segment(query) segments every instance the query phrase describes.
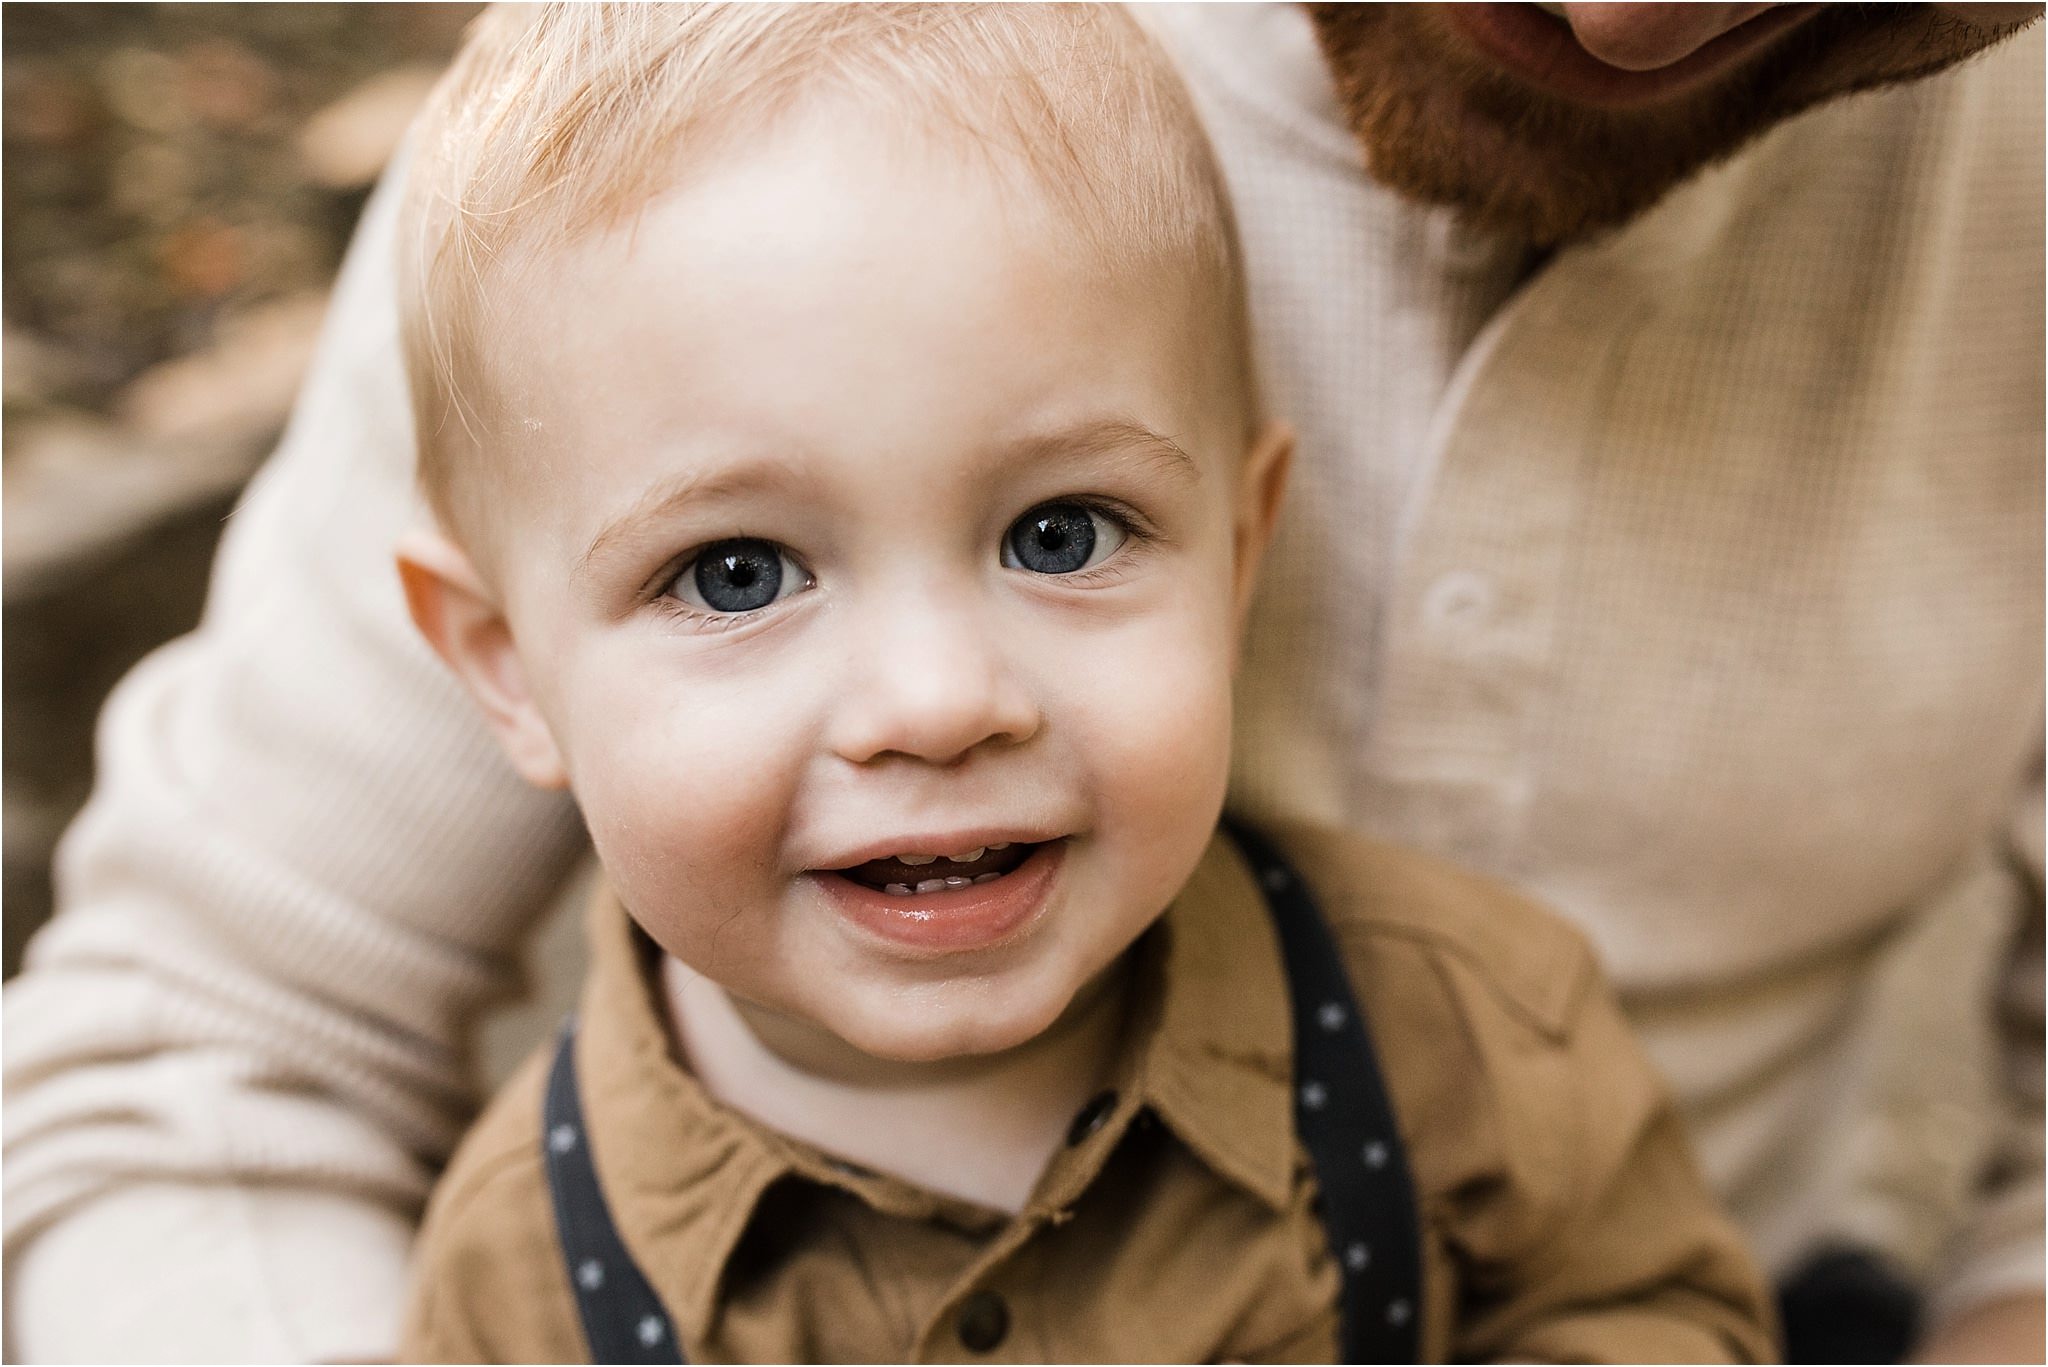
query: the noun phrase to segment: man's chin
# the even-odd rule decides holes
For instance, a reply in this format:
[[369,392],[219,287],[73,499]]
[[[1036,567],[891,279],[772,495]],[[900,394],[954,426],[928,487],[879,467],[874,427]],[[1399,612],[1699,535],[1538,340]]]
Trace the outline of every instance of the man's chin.
[[1626,144],[1597,118],[1578,121],[1559,117],[1554,107],[1517,108],[1511,94],[1483,85],[1429,89],[1396,80],[1378,82],[1369,94],[1347,103],[1373,179],[1408,197],[1453,208],[1468,225],[1546,247],[1592,235],[1625,222],[1643,212],[1704,163],[1705,157],[1651,157],[1643,143]]
[[1960,24],[1923,6],[1829,5],[1710,87],[1671,102],[1624,109],[1579,106],[1522,84],[1467,44],[1429,6],[1310,5],[1310,14],[1337,92],[1375,179],[1413,198],[1454,207],[1472,225],[1547,246],[1596,234],[1635,218],[1700,170],[1731,155],[1790,115],[1841,95],[1932,74],[2025,26],[2023,18],[1997,26]]

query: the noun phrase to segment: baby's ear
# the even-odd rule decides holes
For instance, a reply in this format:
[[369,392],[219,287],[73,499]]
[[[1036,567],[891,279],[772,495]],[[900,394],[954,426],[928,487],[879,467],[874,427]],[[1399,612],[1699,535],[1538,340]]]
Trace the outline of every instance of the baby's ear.
[[480,707],[508,758],[523,777],[540,788],[559,789],[567,787],[567,772],[554,737],[533,698],[503,609],[466,554],[439,531],[419,530],[403,537],[395,557],[410,615],[428,642],[459,678]]
[[1240,471],[1234,532],[1233,605],[1240,633],[1256,585],[1258,570],[1270,541],[1284,497],[1296,439],[1292,425],[1272,420],[1264,425],[1247,449]]

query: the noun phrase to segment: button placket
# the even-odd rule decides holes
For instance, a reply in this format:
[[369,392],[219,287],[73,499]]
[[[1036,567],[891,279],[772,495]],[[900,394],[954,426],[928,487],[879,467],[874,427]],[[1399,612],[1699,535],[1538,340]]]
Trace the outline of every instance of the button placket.
[[[1051,1211],[1028,1210],[1009,1224],[960,1275],[920,1329],[905,1360],[921,1362],[959,1362],[966,1351],[978,1357],[994,1354],[1032,1329],[1029,1323],[1020,1323],[1020,1311],[1013,1295],[1002,1287],[1033,1283],[1028,1261],[1033,1255],[1031,1241],[1045,1226],[1063,1222]],[[992,1333],[994,1308],[1000,1306],[1000,1332]],[[988,1347],[973,1348],[969,1337],[987,1341]],[[1019,1259],[1028,1260],[1023,1271],[1016,1266]]]
[[[1517,839],[1527,808],[1511,799],[1510,785],[1525,778],[1555,657],[1558,603],[1581,534],[1587,481],[1601,452],[1599,422],[1642,310],[1626,298],[1604,299],[1604,291],[1626,292],[1626,285],[1587,263],[1559,262],[1532,282],[1467,354],[1435,427],[1434,476],[1413,513],[1389,595],[1377,716],[1359,796],[1389,835],[1487,866]],[[1603,292],[1603,307],[1589,312],[1585,301]]]

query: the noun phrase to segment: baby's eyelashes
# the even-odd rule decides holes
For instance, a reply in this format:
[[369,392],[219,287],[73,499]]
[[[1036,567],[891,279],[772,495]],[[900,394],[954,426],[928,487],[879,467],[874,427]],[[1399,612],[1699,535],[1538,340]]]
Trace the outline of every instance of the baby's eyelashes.
[[1128,525],[1109,511],[1075,501],[1060,501],[1039,505],[1013,523],[1004,537],[1001,562],[1006,567],[1047,575],[1071,574],[1095,566],[1116,552],[1130,535]]
[[668,593],[693,609],[710,614],[738,614],[756,611],[812,585],[810,577],[788,552],[776,543],[756,538],[739,538],[709,544],[684,566],[669,586]]

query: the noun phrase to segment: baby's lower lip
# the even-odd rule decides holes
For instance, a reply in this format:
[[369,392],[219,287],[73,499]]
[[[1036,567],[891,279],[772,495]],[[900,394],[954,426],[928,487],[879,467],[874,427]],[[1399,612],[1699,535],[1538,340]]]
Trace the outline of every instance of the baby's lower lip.
[[906,896],[872,888],[832,871],[813,871],[805,876],[816,882],[835,909],[863,930],[919,956],[937,956],[993,948],[1022,931],[1042,909],[1064,856],[1066,840],[1042,843],[1018,868],[990,881]]

